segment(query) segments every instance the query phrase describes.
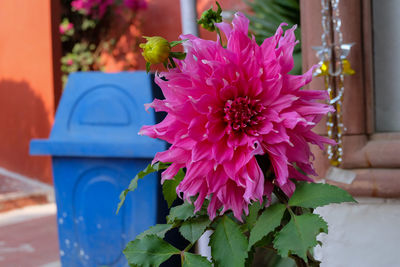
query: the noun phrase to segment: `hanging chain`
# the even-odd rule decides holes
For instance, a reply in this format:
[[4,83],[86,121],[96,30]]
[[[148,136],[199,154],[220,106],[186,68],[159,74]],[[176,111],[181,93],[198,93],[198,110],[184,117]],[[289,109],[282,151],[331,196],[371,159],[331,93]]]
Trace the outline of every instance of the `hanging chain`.
[[316,47],[317,55],[320,60],[321,67],[317,70],[316,75],[324,77],[324,84],[330,99],[329,104],[334,106],[336,111],[327,115],[327,120],[326,124],[328,137],[338,142],[336,146],[328,146],[327,152],[332,166],[338,166],[342,163],[343,153],[343,147],[342,136],[346,129],[343,124],[343,118],[342,113],[344,89],[344,74],[350,75],[354,74],[354,70],[352,70],[349,63],[346,58],[352,45],[350,44],[343,44],[343,36],[341,30],[341,22],[339,10],[339,0],[321,0],[322,8],[322,24],[323,32],[321,37],[322,47]]

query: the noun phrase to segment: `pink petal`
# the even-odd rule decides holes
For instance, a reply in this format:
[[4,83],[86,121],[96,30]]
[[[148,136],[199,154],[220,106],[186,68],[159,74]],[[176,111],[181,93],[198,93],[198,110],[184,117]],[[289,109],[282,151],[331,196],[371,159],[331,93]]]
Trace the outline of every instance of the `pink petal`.
[[197,141],[201,141],[205,140],[207,136],[206,137],[205,130],[205,126],[207,122],[206,118],[202,116],[197,116],[191,121],[188,129],[188,133],[190,137]]

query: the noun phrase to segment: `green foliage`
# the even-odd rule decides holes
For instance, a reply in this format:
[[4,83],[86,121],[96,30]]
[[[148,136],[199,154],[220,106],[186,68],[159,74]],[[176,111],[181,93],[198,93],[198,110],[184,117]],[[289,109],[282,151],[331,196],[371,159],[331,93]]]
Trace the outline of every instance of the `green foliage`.
[[171,48],[183,43],[189,39],[185,39],[183,40],[175,41],[171,41],[170,44]]
[[124,202],[126,198],[126,195],[130,192],[132,192],[137,188],[138,180],[143,178],[147,175],[151,173],[156,172],[160,170],[168,168],[169,164],[167,163],[158,162],[153,165],[149,164],[144,170],[140,172],[132,179],[128,188],[123,191],[120,195],[120,201],[118,205],[117,212],[118,213]]
[[[264,262],[271,266],[292,266],[293,259],[302,266],[319,266],[319,262],[313,259],[311,249],[320,243],[316,239],[318,234],[328,232],[328,225],[319,215],[311,213],[313,208],[331,203],[350,202],[355,201],[346,191],[331,185],[296,182],[296,189],[292,197],[287,201],[283,191],[275,189],[274,193],[282,202],[266,207],[267,199],[263,199],[263,205],[256,201],[250,205],[248,217],[243,216],[243,223],[236,219],[231,211],[217,217],[211,222],[206,211],[210,199],[205,200],[203,205],[199,212],[194,213],[195,208],[193,204],[186,201],[182,204],[170,209],[170,213],[167,217],[167,224],[157,224],[136,237],[136,239],[128,244],[124,252],[131,266],[158,266],[173,255],[181,254],[182,266],[213,266],[206,258],[188,252],[206,230],[213,230],[210,241],[213,265],[217,267],[251,267],[254,261],[260,264],[256,251],[267,248],[267,252],[263,252]],[[164,162],[148,166],[134,177],[128,189],[121,194],[121,203],[125,197],[127,193],[136,189],[138,180],[150,173],[166,168],[170,165]],[[191,243],[183,250],[179,250],[163,240],[167,232],[174,228],[178,228],[182,236]],[[176,187],[185,175],[181,169],[178,174],[162,189],[168,202],[172,203],[176,197]]]
[[150,71],[151,63],[147,62],[146,63],[146,73],[149,73]]
[[[277,28],[282,22],[286,22],[288,26],[299,25],[295,32],[296,38],[297,40],[301,40],[300,20],[300,7],[299,0],[253,0],[255,1],[244,0],[251,8],[253,12],[252,14],[248,14],[250,21],[250,29],[255,35],[257,43],[261,44],[265,38],[274,35]],[[291,72],[293,74],[301,74],[302,70],[301,49],[301,45],[296,45],[293,52],[295,66]]]
[[165,261],[169,259],[173,255],[181,253],[179,250],[155,235],[149,235],[140,239],[136,239],[133,241],[129,242],[123,252],[125,255],[129,264],[134,265],[146,267],[158,266]]
[[253,245],[271,232],[277,227],[281,224],[281,221],[286,208],[285,205],[277,203],[267,208],[261,215],[258,219],[256,223],[250,233],[249,242],[249,251]]
[[247,253],[248,241],[245,235],[241,231],[239,225],[229,218],[228,216],[224,215],[219,221],[216,228],[215,232],[211,235],[210,240],[211,252],[213,260],[217,266],[224,267],[243,267],[245,263],[245,259],[247,258]]
[[289,206],[299,206],[305,208],[315,208],[323,206],[332,203],[352,202],[356,202],[352,196],[346,191],[338,187],[332,185],[319,183],[298,182],[296,185],[296,190],[292,196],[289,201]]
[[247,229],[251,230],[256,222],[259,215],[259,213],[262,209],[262,207],[260,203],[258,202],[253,202],[249,207],[249,214],[246,218],[246,223]]
[[319,215],[315,214],[305,214],[300,216],[294,215],[290,221],[282,230],[278,232],[274,240],[274,246],[278,252],[281,256],[286,257],[293,254],[297,255],[303,259],[307,262],[307,252],[312,248],[318,244],[316,238],[318,234],[322,232],[327,233],[328,231],[328,225]]
[[165,234],[174,227],[170,224],[158,224],[156,225],[155,225],[150,228],[136,237],[136,239],[141,239],[149,235],[155,235],[161,238],[164,238]]
[[202,216],[197,218],[184,221],[181,226],[179,230],[183,237],[193,244],[198,240],[205,231],[208,226],[209,226],[211,222],[208,217],[209,216]]
[[90,30],[88,29],[93,29],[95,28],[97,23],[96,22],[95,20],[87,18],[84,18],[82,22],[81,29],[83,31]]
[[[98,16],[98,5],[94,6],[92,12],[87,12],[83,9],[79,10],[75,10],[71,5],[72,0],[61,0],[61,12],[60,35],[62,43],[62,50],[61,69],[63,74],[62,79],[65,86],[68,76],[71,72],[82,71],[100,71],[104,69],[104,63],[100,60],[101,54],[113,52],[113,56],[120,57],[125,56],[125,51],[114,49],[121,37],[125,34],[128,27],[136,21],[136,15],[137,11],[124,6],[123,1],[116,0],[106,6],[105,12],[102,16]],[[123,69],[133,69],[135,63],[125,59]],[[136,37],[131,45],[133,49],[137,49],[139,39]],[[77,45],[95,47],[92,49],[84,49],[81,47],[77,48]]]
[[183,267],[212,267],[212,265],[206,258],[199,255],[191,254],[193,253],[184,252],[184,260]]
[[181,221],[186,220],[195,216],[194,211],[195,208],[194,208],[193,204],[189,203],[185,201],[183,204],[175,207],[171,208],[170,213],[167,217],[167,222],[169,223],[173,223],[176,221]]
[[182,60],[186,58],[186,53],[182,52],[172,52],[170,53],[171,57],[176,58],[180,60]]
[[164,197],[167,202],[169,208],[170,208],[177,197],[176,190],[176,188],[183,179],[185,176],[185,174],[181,168],[172,180],[165,180],[162,187]]

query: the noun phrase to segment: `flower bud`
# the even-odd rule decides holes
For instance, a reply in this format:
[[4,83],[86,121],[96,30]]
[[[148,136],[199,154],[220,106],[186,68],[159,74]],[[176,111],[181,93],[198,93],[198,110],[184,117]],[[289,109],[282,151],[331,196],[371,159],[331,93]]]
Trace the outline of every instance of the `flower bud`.
[[148,41],[145,43],[143,43],[139,45],[143,50],[142,54],[146,61],[151,64],[154,64],[166,62],[170,54],[171,48],[170,44],[167,40],[163,38],[158,36],[153,36],[155,37],[143,37]]
[[217,11],[214,11],[211,6],[211,8],[203,12],[201,16],[200,20],[198,20],[198,24],[205,29],[210,31],[212,32],[216,30],[215,25],[213,24],[217,23],[222,22],[222,15],[221,17],[222,10],[218,2],[216,2],[216,3],[218,7]]

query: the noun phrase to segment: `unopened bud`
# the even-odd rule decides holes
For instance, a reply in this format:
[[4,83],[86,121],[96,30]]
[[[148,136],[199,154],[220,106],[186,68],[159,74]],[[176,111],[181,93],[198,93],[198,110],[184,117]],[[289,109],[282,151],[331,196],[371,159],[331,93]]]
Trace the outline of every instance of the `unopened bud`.
[[146,61],[151,64],[155,64],[162,63],[166,62],[169,56],[170,56],[171,48],[170,43],[165,39],[159,36],[155,36],[153,37],[143,37],[148,41],[145,43],[143,43],[139,45],[143,50],[142,54]]

